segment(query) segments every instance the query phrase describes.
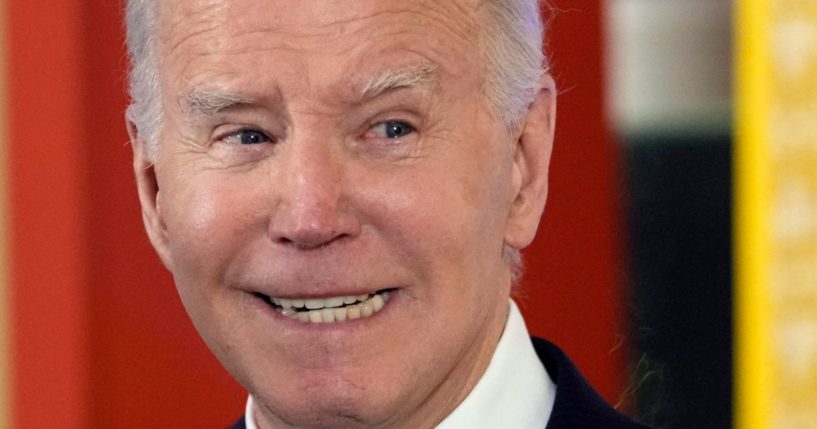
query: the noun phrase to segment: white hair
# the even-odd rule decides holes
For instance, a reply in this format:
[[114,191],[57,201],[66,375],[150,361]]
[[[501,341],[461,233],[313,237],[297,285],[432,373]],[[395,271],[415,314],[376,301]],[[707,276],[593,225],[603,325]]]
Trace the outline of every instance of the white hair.
[[540,2],[536,0],[482,0],[484,26],[481,32],[481,52],[485,66],[485,86],[483,90],[495,113],[511,132],[516,131],[522,122],[530,104],[540,89],[543,76],[547,73],[548,66],[543,47],[544,26],[540,11]]
[[130,104],[127,109],[127,119],[133,123],[146,146],[149,159],[154,160],[159,139],[159,133],[162,117],[161,90],[159,80],[159,67],[157,53],[158,42],[157,23],[157,11],[153,0],[127,0],[125,12],[126,34],[126,42],[131,65],[128,75],[128,83],[130,98]]
[[[516,132],[523,121],[529,106],[540,89],[542,77],[548,70],[547,60],[543,52],[544,25],[540,12],[540,0],[481,0],[479,6],[485,24],[480,32],[481,55],[483,60],[485,77],[483,92],[490,104],[495,117],[502,122],[510,133]],[[162,117],[161,90],[159,83],[159,67],[157,55],[158,41],[156,0],[126,0],[125,20],[126,24],[126,41],[131,62],[128,78],[131,103],[127,111],[128,120],[132,121],[146,145],[148,159],[155,160]],[[522,266],[520,253],[513,249],[505,249],[504,256],[510,265],[515,282],[521,276]]]

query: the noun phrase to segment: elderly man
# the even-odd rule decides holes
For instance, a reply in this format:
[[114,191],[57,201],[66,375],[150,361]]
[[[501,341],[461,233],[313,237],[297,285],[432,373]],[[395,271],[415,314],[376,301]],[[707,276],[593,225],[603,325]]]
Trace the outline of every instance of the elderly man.
[[134,64],[130,77],[132,104],[127,113],[139,193],[147,233],[164,264],[173,274],[182,302],[202,337],[227,370],[250,392],[246,413],[236,428],[631,428],[639,427],[604,404],[554,345],[530,338],[510,293],[520,266],[519,253],[534,237],[546,199],[548,163],[554,131],[556,92],[542,55],[542,25],[536,0],[173,0],[129,0],[127,6],[128,46]]

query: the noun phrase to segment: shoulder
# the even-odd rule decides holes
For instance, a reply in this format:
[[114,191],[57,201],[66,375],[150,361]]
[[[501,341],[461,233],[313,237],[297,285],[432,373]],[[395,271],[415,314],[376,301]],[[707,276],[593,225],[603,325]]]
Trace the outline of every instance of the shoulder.
[[533,337],[532,341],[537,354],[557,387],[556,396],[553,409],[546,429],[560,429],[564,428],[577,429],[649,429],[611,407],[590,385],[581,373],[572,363],[565,353],[553,344],[545,340]]

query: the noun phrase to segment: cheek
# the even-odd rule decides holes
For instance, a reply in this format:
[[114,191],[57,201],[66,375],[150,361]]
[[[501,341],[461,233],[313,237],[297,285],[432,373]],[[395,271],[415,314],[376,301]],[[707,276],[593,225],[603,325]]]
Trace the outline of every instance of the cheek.
[[500,260],[504,231],[504,215],[509,186],[502,186],[501,171],[487,171],[479,168],[479,164],[463,163],[461,158],[459,163],[440,162],[436,164],[426,164],[409,174],[393,173],[375,179],[367,199],[368,213],[377,213],[369,218],[374,229],[385,236],[391,251],[400,254],[401,259],[416,264],[413,271],[425,273],[427,281],[436,280],[429,277],[461,278],[465,275],[493,274],[498,265],[491,260]]
[[164,195],[165,211],[165,221],[167,228],[174,276],[195,276],[200,283],[207,276],[213,277],[228,264],[231,257],[237,250],[242,238],[259,223],[257,217],[252,214],[259,210],[252,206],[253,201],[260,201],[246,193],[238,192],[228,181],[211,179],[204,176],[186,182],[182,187],[168,186]]

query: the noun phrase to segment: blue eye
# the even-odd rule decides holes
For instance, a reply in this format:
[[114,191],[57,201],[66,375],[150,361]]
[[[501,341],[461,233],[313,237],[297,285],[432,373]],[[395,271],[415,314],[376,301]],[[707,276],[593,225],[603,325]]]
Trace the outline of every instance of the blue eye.
[[381,138],[394,139],[403,137],[416,131],[414,127],[406,122],[398,121],[387,121],[379,124],[374,127],[373,131]]
[[268,136],[261,132],[256,130],[242,130],[228,137],[228,139],[233,141],[242,145],[252,145],[271,142],[272,141]]

